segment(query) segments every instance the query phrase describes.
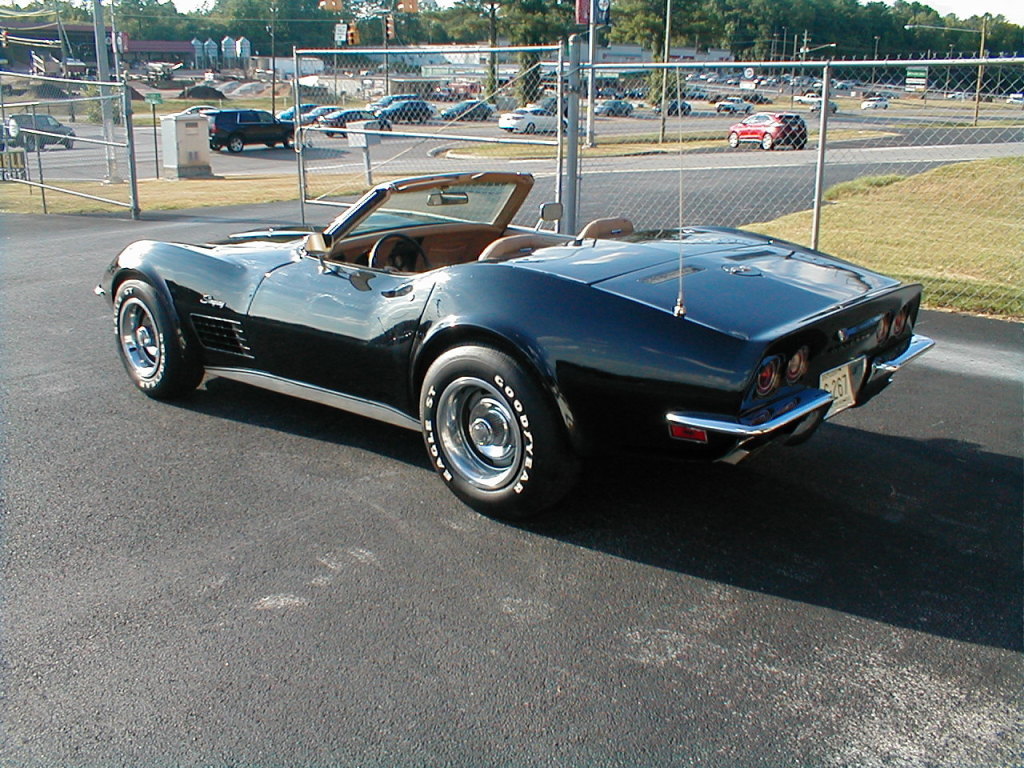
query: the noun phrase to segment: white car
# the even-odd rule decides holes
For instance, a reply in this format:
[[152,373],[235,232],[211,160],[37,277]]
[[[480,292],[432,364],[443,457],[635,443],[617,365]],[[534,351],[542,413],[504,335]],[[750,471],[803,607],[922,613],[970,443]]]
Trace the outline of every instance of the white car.
[[881,97],[874,97],[872,98],[864,99],[860,105],[860,110],[875,109],[887,109],[889,105],[888,99]]
[[517,109],[512,112],[503,114],[499,117],[498,127],[508,132],[513,133],[531,134],[536,133],[550,133],[558,131],[558,117],[553,113],[540,107],[527,107]]

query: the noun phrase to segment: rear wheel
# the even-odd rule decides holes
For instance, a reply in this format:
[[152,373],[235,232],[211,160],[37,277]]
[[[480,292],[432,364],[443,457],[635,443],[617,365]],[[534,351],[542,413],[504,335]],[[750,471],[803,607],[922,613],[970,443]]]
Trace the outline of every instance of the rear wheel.
[[238,134],[233,134],[228,138],[227,145],[228,150],[233,153],[238,153],[243,151],[244,147],[244,141],[242,136]]
[[730,147],[735,148],[740,144],[738,133],[734,132],[731,132],[728,137],[728,143]]
[[769,150],[773,149],[774,144],[774,140],[771,134],[764,134],[761,140],[760,145],[764,150]]
[[500,518],[523,519],[533,516],[559,502],[573,486],[579,470],[579,461],[571,448],[556,409],[534,378],[509,356],[491,347],[468,345],[452,348],[440,356],[428,369],[421,391],[420,410],[424,441],[434,468],[458,498],[480,512]]
[[196,346],[189,340],[177,320],[150,283],[137,280],[127,280],[118,287],[114,303],[115,324],[119,351],[123,363],[134,384],[151,398],[164,399],[179,396],[195,388],[203,377],[203,371]]

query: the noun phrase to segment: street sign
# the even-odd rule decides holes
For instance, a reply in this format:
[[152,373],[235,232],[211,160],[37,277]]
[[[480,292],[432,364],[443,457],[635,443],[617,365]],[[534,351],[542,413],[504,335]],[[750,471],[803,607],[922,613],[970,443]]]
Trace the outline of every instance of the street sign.
[[928,66],[908,66],[907,69],[905,91],[923,91],[927,90],[928,84]]
[[146,103],[153,105],[158,105],[163,103],[162,94],[157,92],[153,92],[144,94],[144,99]]
[[348,34],[348,29],[349,25],[346,23],[337,23],[334,27],[334,43],[339,46],[347,44]]

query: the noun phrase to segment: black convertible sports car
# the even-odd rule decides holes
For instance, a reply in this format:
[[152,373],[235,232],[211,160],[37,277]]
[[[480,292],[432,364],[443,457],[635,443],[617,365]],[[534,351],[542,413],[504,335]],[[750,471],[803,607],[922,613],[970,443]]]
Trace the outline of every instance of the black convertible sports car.
[[526,173],[473,173],[412,178],[377,185],[321,231],[250,232],[227,243],[201,246],[147,241],[132,243],[113,260],[96,291],[112,300],[118,350],[133,384],[153,398],[171,398],[195,388],[206,374],[234,379],[421,431],[434,468],[459,498],[486,514],[519,519],[553,506],[572,488],[581,458],[605,451],[645,451],[691,459],[736,462],[767,443],[807,439],[824,419],[866,402],[886,387],[894,373],[933,344],[912,332],[920,301],[920,285],[908,285],[807,248],[735,230],[695,227],[672,231],[666,239],[639,240],[626,219],[598,219],[576,236],[510,226],[534,182]]

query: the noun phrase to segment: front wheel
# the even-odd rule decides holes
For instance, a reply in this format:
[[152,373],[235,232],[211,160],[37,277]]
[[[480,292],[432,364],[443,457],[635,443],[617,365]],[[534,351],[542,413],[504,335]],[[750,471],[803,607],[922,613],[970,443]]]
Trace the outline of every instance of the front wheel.
[[428,369],[421,391],[420,410],[424,441],[434,468],[458,498],[478,511],[495,517],[517,520],[534,516],[560,501],[574,485],[579,469],[579,460],[570,448],[563,424],[553,404],[535,380],[512,358],[494,348],[470,345],[455,347],[442,354]]
[[133,383],[148,396],[158,399],[166,399],[181,395],[197,387],[203,376],[203,370],[197,350],[153,287],[148,283],[137,280],[127,280],[118,287],[114,303],[115,326],[120,357]]
[[524,133],[529,134],[534,134],[536,131],[536,125],[533,123],[528,123],[524,128]]
[[762,138],[760,144],[763,150],[770,150],[774,147],[774,142],[773,137],[769,134],[765,134]]
[[72,140],[71,141],[70,139],[63,142],[63,146],[68,150],[74,149],[73,148],[74,144]]

